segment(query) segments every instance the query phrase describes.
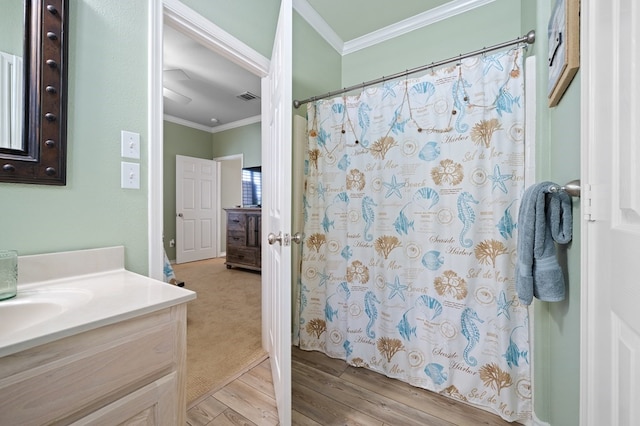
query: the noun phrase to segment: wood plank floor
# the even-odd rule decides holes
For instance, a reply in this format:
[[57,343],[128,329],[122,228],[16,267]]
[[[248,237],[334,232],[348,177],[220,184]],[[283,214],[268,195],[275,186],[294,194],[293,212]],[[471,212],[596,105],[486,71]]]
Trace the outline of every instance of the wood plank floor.
[[[307,352],[294,347],[292,351],[292,424],[305,426],[354,425],[402,426],[407,425],[434,426],[511,425],[499,417],[487,412],[365,369],[348,366],[343,360],[332,359],[318,352]],[[188,411],[188,425],[195,426],[214,425],[278,425],[278,420],[270,369],[268,359],[220,390],[210,395]]]

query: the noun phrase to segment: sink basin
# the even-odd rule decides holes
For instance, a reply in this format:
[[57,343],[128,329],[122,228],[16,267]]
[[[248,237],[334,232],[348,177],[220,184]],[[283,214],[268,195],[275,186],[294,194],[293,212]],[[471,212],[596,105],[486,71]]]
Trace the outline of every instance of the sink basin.
[[128,271],[124,267],[124,247],[113,247],[19,257],[20,276],[17,297],[0,301],[0,365],[3,358],[22,351],[147,314],[193,300],[195,296],[194,292]]
[[7,336],[34,326],[58,316],[73,307],[81,305],[87,302],[91,299],[91,293],[80,289],[63,289],[30,290],[18,293],[16,297],[0,302],[0,336]]

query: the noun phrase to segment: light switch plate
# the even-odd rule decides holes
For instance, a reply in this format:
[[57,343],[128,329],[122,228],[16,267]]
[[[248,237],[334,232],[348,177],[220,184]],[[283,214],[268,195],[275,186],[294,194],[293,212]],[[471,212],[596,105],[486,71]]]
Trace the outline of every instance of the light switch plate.
[[121,188],[130,189],[140,189],[140,165],[137,163],[121,162]]
[[123,130],[121,132],[121,156],[127,158],[140,159],[140,134]]

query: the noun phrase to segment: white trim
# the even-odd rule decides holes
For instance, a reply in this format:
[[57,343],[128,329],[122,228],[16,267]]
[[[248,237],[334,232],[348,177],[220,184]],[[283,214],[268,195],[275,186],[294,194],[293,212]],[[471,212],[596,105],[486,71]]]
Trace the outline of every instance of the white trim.
[[261,121],[261,115],[258,115],[222,125],[214,127],[210,127],[206,126],[187,120],[166,114],[164,114],[164,120],[170,122],[192,128],[212,133],[216,133],[236,128],[241,127]]
[[166,24],[187,35],[212,50],[260,77],[267,76],[269,68],[269,60],[259,53],[224,30],[185,5],[178,0],[164,0],[164,16]]
[[352,40],[345,42],[342,54],[346,55],[405,34],[410,32],[466,12],[493,2],[494,0],[455,0],[401,21]]
[[424,12],[351,40],[344,42],[340,38],[326,22],[310,5],[306,0],[293,0],[293,7],[312,28],[334,48],[337,52],[343,56],[391,39],[415,30],[452,17],[491,3],[496,0],[453,0],[443,5]]
[[259,122],[263,119],[261,115],[255,115],[257,116],[250,117],[230,123],[225,124],[212,128],[211,131],[212,133],[216,133],[236,128],[241,127]]
[[293,9],[300,14],[303,19],[330,45],[339,53],[343,55],[344,46],[344,42],[336,32],[333,29],[316,11],[306,0],[293,0]]
[[212,132],[212,127],[210,127],[197,123],[167,114],[163,115],[164,120],[173,123],[184,126],[203,131],[208,132]]
[[235,154],[212,158],[212,160],[217,161],[221,161],[232,160],[240,158],[242,161],[242,167],[244,167],[244,157],[243,159],[244,154],[242,153],[238,154]]
[[162,80],[163,66],[163,17],[162,4],[154,0],[148,0],[149,13],[148,52],[148,121],[148,159],[147,163],[148,177],[148,276],[158,280],[164,280],[164,275],[163,214],[163,128],[162,124],[163,108]]

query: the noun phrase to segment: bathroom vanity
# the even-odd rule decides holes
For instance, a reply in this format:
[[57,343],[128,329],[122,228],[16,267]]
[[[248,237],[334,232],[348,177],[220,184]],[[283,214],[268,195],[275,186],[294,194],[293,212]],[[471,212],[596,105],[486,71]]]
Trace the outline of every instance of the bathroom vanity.
[[0,424],[31,425],[52,424],[95,425],[184,425],[186,410],[186,303],[196,297],[194,292],[124,270],[124,249],[120,247],[19,257],[18,297],[0,303]]

